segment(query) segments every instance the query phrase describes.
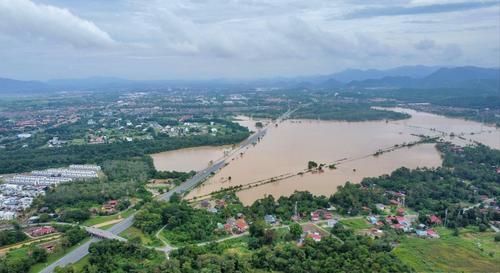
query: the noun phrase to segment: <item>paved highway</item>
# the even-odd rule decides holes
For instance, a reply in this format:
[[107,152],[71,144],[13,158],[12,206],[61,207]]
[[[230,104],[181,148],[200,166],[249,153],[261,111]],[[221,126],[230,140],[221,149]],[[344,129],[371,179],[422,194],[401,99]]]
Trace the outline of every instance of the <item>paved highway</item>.
[[[232,152],[196,174],[185,182],[169,191],[157,197],[160,200],[168,201],[173,194],[177,193],[181,194],[193,188],[210,176],[211,174],[216,172],[226,165],[226,159],[227,159],[234,154],[243,150],[257,141],[264,136],[267,131],[267,127],[264,128],[253,134],[241,143],[238,149],[233,150]],[[98,238],[92,238],[91,240],[73,250],[41,271],[39,273],[52,273],[57,266],[64,267],[71,263],[75,263],[84,257],[89,253],[88,250],[90,244],[99,240]],[[132,226],[135,213],[134,213],[107,230],[111,233],[117,235]],[[288,118],[295,110],[289,110],[277,119],[279,121]]]

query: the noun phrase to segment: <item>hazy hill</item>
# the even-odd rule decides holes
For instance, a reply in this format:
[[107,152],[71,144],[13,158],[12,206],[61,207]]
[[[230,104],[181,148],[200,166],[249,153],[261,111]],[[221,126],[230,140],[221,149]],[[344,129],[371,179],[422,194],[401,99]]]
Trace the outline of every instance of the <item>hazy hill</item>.
[[408,88],[420,89],[445,88],[455,88],[478,89],[493,91],[500,90],[500,68],[483,68],[470,66],[450,68],[439,68],[424,66],[403,66],[385,70],[347,70],[336,74],[328,75],[292,77],[279,77],[263,79],[246,80],[228,79],[196,80],[170,80],[138,81],[109,77],[95,77],[79,79],[57,79],[44,82],[36,81],[24,81],[0,78],[0,94],[30,94],[39,92],[60,91],[134,91],[163,90],[173,87],[200,89],[207,89],[214,88],[231,91],[246,90],[260,87],[275,88],[317,88],[336,89],[341,88],[358,89],[378,89],[383,88],[387,89]]
[[29,92],[46,91],[50,89],[50,87],[46,84],[41,82],[35,81],[26,81],[16,80],[4,78],[0,78],[0,92],[5,93],[10,93],[14,94],[20,92]]
[[429,75],[439,69],[439,67],[434,67],[419,65],[415,66],[403,66],[385,70],[369,69],[370,70],[351,69],[345,70],[341,72],[334,74],[330,75],[330,78],[336,80],[340,82],[347,83],[354,81],[361,81],[371,79],[379,79],[389,77],[400,77],[421,78],[425,77]]
[[359,81],[352,81],[345,86],[352,88],[427,88],[425,89],[434,88],[478,88],[492,90],[500,90],[500,68],[484,68],[468,66],[467,67],[441,68],[425,77],[417,79],[409,77],[386,77],[379,79],[370,79]]

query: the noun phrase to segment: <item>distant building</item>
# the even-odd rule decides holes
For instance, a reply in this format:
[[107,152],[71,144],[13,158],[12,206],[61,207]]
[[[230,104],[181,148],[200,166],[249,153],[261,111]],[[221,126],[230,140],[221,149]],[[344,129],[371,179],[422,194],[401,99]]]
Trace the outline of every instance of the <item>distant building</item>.
[[327,222],[327,227],[332,228],[338,223],[338,221],[333,219],[329,220]]
[[311,221],[317,221],[321,218],[320,217],[318,212],[311,212]]
[[441,218],[435,215],[430,215],[429,220],[430,223],[432,224],[441,225],[442,223],[442,222]]
[[274,224],[276,223],[276,219],[275,216],[271,215],[265,215],[264,220],[269,224]]
[[320,234],[316,232],[312,233],[308,233],[306,236],[306,238],[310,238],[316,242],[320,242],[322,238]]
[[56,232],[55,228],[50,226],[43,226],[41,227],[37,227],[29,230],[28,233],[33,237],[37,237],[46,235],[51,234]]
[[245,220],[242,218],[235,220],[235,225],[237,229],[238,232],[241,233],[245,232],[249,227]]
[[23,139],[30,138],[32,135],[28,133],[20,133],[22,134],[18,134],[17,136],[19,139]]

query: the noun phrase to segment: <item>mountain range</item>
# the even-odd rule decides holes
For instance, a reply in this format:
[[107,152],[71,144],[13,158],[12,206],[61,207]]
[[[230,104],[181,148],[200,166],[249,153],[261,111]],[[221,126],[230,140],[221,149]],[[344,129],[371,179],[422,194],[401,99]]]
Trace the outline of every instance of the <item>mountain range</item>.
[[484,68],[471,66],[457,67],[433,67],[420,65],[418,66],[403,66],[384,70],[370,69],[366,70],[350,69],[338,73],[327,75],[292,77],[283,77],[249,80],[216,79],[210,80],[175,80],[137,81],[118,78],[104,77],[95,77],[80,79],[57,79],[45,81],[24,81],[0,78],[0,93],[5,94],[17,94],[21,91],[23,94],[49,92],[68,91],[109,91],[152,90],[164,90],[168,88],[184,87],[189,88],[210,88],[245,89],[261,87],[294,88],[357,89],[386,89],[409,88],[421,89],[444,88],[479,88],[491,91],[500,91],[500,68]]

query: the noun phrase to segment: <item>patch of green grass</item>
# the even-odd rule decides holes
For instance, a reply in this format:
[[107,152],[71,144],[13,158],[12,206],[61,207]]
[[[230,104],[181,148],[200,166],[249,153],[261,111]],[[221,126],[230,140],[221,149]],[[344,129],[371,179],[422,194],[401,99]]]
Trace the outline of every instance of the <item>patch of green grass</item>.
[[438,272],[442,271],[455,272],[497,272],[500,267],[500,246],[498,242],[494,242],[494,232],[488,232],[480,233],[472,229],[460,229],[460,236],[453,236],[451,230],[443,228],[436,228],[442,238],[436,239],[425,239],[414,237],[406,237],[401,240],[401,244],[393,250],[393,253],[404,262],[419,272]]
[[357,230],[362,229],[366,229],[372,227],[364,218],[357,218],[353,219],[343,219],[339,221],[341,224],[352,229]]
[[82,271],[84,266],[88,264],[89,258],[88,254],[87,256],[86,256],[77,262],[73,264],[73,268],[75,269],[75,272],[80,272]]
[[73,145],[82,145],[86,144],[86,143],[84,139],[75,139],[71,140],[70,144]]
[[89,226],[91,226],[103,223],[109,221],[119,219],[119,217],[125,218],[131,215],[135,210],[131,208],[130,208],[126,210],[112,215],[100,216],[95,216],[89,219],[82,223],[82,225]]
[[155,247],[163,246],[163,243],[158,239],[153,236],[144,233],[139,229],[135,227],[132,226],[121,233],[119,235],[124,238],[128,240],[133,239],[131,238],[139,237],[143,245]]

